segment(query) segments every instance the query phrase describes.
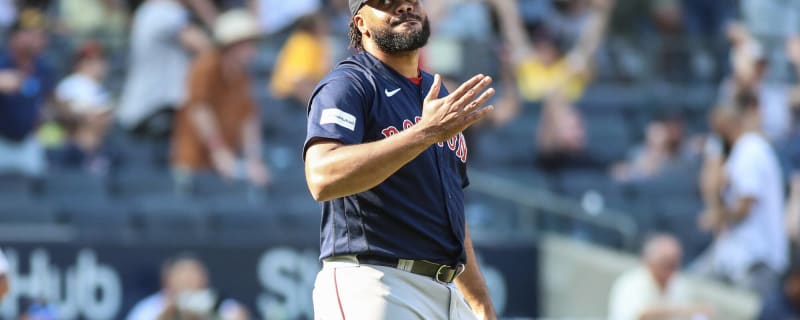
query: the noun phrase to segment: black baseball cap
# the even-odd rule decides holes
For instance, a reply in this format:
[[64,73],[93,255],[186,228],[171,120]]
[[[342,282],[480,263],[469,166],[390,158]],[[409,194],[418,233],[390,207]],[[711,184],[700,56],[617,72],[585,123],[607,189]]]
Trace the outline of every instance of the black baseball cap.
[[349,5],[351,12],[351,16],[355,16],[364,3],[368,2],[368,0],[349,0]]

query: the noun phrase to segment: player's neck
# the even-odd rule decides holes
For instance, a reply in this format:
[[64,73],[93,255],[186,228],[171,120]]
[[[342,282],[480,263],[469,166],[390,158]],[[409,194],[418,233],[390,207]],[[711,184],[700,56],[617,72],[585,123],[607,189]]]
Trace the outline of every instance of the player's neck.
[[375,47],[369,47],[365,50],[374,56],[388,66],[407,78],[415,78],[419,76],[419,50],[414,50],[405,52],[390,54],[386,53]]

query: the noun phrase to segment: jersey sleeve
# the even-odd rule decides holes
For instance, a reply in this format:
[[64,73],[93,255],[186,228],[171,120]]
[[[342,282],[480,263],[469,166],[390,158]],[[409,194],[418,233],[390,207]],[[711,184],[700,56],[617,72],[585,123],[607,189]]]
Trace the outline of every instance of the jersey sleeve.
[[307,134],[303,152],[304,160],[307,149],[316,141],[322,139],[336,140],[346,145],[358,144],[364,141],[366,115],[371,101],[372,91],[367,90],[363,80],[353,75],[340,71],[339,74],[332,75],[318,86],[311,98],[308,111]]

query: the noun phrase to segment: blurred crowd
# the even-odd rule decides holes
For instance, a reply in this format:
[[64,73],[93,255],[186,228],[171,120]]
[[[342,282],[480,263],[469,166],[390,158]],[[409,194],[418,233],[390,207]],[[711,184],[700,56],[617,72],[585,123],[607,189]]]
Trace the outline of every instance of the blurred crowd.
[[[435,31],[423,54],[422,67],[444,75],[453,84],[478,72],[495,75],[498,90],[493,117],[467,135],[474,139],[505,128],[523,128],[514,144],[531,160],[526,169],[553,175],[579,170],[599,173],[616,183],[631,184],[673,174],[676,168],[699,167],[687,189],[697,189],[702,205],[692,224],[680,226],[710,235],[703,251],[682,264],[680,246],[687,242],[667,235],[655,236],[643,249],[646,267],[624,277],[611,296],[627,301],[644,284],[654,295],[649,303],[663,303],[670,272],[686,265],[689,271],[756,291],[764,302],[764,319],[797,318],[800,305],[800,266],[795,260],[800,234],[800,130],[795,116],[800,100],[800,1],[778,0],[438,0],[424,3]],[[111,136],[156,144],[157,164],[170,169],[178,193],[192,189],[196,176],[209,173],[264,189],[273,183],[275,173],[264,147],[282,136],[273,132],[289,127],[304,127],[304,123],[285,123],[280,113],[301,114],[316,83],[341,59],[348,55],[348,7],[345,0],[64,0],[58,1],[0,0],[0,173],[40,178],[55,170],[73,170],[100,177],[132,165],[126,146],[109,143]],[[628,320],[646,307],[611,303],[613,312]],[[707,308],[688,304],[673,315],[713,314]],[[634,111],[617,108],[631,98],[641,102]],[[696,105],[683,105],[698,91],[702,97]],[[471,142],[479,162],[484,145]]]

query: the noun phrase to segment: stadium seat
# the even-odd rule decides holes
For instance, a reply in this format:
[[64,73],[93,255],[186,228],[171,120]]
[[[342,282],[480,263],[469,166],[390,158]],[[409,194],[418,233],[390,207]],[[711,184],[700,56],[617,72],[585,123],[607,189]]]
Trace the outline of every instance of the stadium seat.
[[158,170],[153,168],[137,167],[126,167],[113,173],[109,178],[109,186],[111,195],[119,199],[127,199],[140,197],[151,194],[174,194],[176,190],[173,181],[172,174],[166,170]]
[[498,167],[513,165],[518,166],[529,166],[533,164],[536,150],[534,135],[540,118],[532,111],[524,111],[521,115],[502,127],[483,128],[475,131],[473,135],[468,135],[467,140],[470,147],[469,154],[469,161],[476,164],[491,165]]
[[84,171],[78,170],[55,170],[48,173],[43,181],[42,196],[46,198],[67,198],[73,196],[78,196],[104,198],[108,196],[108,180],[103,177],[94,176]]
[[51,205],[37,201],[29,197],[22,197],[14,195],[0,194],[0,224],[50,224],[57,223],[57,216],[55,208]]
[[520,226],[518,222],[525,219],[531,219],[535,220],[538,217],[522,217],[519,215],[532,214],[534,212],[522,212],[517,205],[509,201],[499,199],[476,192],[471,191],[468,188],[465,194],[465,213],[467,222],[470,227],[483,231],[500,232],[506,233]]
[[211,213],[209,222],[213,237],[218,240],[228,243],[235,244],[250,241],[264,241],[269,235],[263,231],[269,229],[277,223],[273,205],[260,205],[244,202],[237,198],[216,197],[208,207]]
[[579,201],[590,192],[596,192],[603,198],[604,208],[626,212],[631,209],[630,200],[624,185],[615,181],[605,171],[583,170],[573,170],[563,172],[558,175],[558,192],[563,195]]
[[576,104],[579,109],[592,112],[613,113],[620,113],[624,111],[636,108],[642,105],[647,100],[641,87],[615,84],[607,84],[595,83],[588,87],[580,100]]
[[63,221],[67,219],[68,212],[64,210],[65,207],[80,204],[87,204],[99,201],[106,201],[109,199],[108,195],[107,182],[106,178],[93,176],[83,171],[54,171],[49,173],[43,180],[41,190],[35,196],[35,200],[40,203],[50,206],[56,210],[58,220]]
[[622,116],[618,114],[601,115],[593,113],[584,113],[584,123],[586,127],[586,144],[587,152],[594,161],[599,163],[608,164],[625,159],[628,151],[633,145],[627,124]]
[[21,175],[13,174],[0,174],[0,194],[9,195],[24,196],[22,197],[31,195],[34,191],[36,182],[34,179],[26,177]]
[[676,236],[683,245],[685,260],[690,261],[702,253],[711,241],[711,235],[699,229],[698,224],[699,215],[703,207],[702,203],[698,200],[694,199],[667,197],[663,197],[655,202],[654,205],[657,215],[656,230],[670,233]]
[[492,174],[521,184],[527,187],[539,189],[552,189],[554,184],[550,175],[538,170],[530,164],[526,164],[525,166],[494,166],[485,164],[483,165],[470,166],[470,168],[475,168],[483,172],[487,172]]
[[134,200],[132,207],[134,222],[144,241],[152,241],[166,243],[192,243],[203,241],[207,235],[208,217],[207,211],[202,203],[194,199],[178,197],[172,194],[163,194],[161,195],[147,195]]
[[133,237],[132,232],[133,228],[131,214],[126,202],[120,201],[113,201],[97,200],[95,201],[79,201],[64,205],[60,208],[70,224],[78,228],[79,232],[79,239],[89,242],[116,241],[127,242],[132,241]]
[[699,173],[695,167],[680,165],[672,168],[666,168],[660,175],[644,180],[635,182],[631,184],[635,197],[642,201],[649,201],[664,197],[682,197],[688,199],[699,197],[698,180]]

